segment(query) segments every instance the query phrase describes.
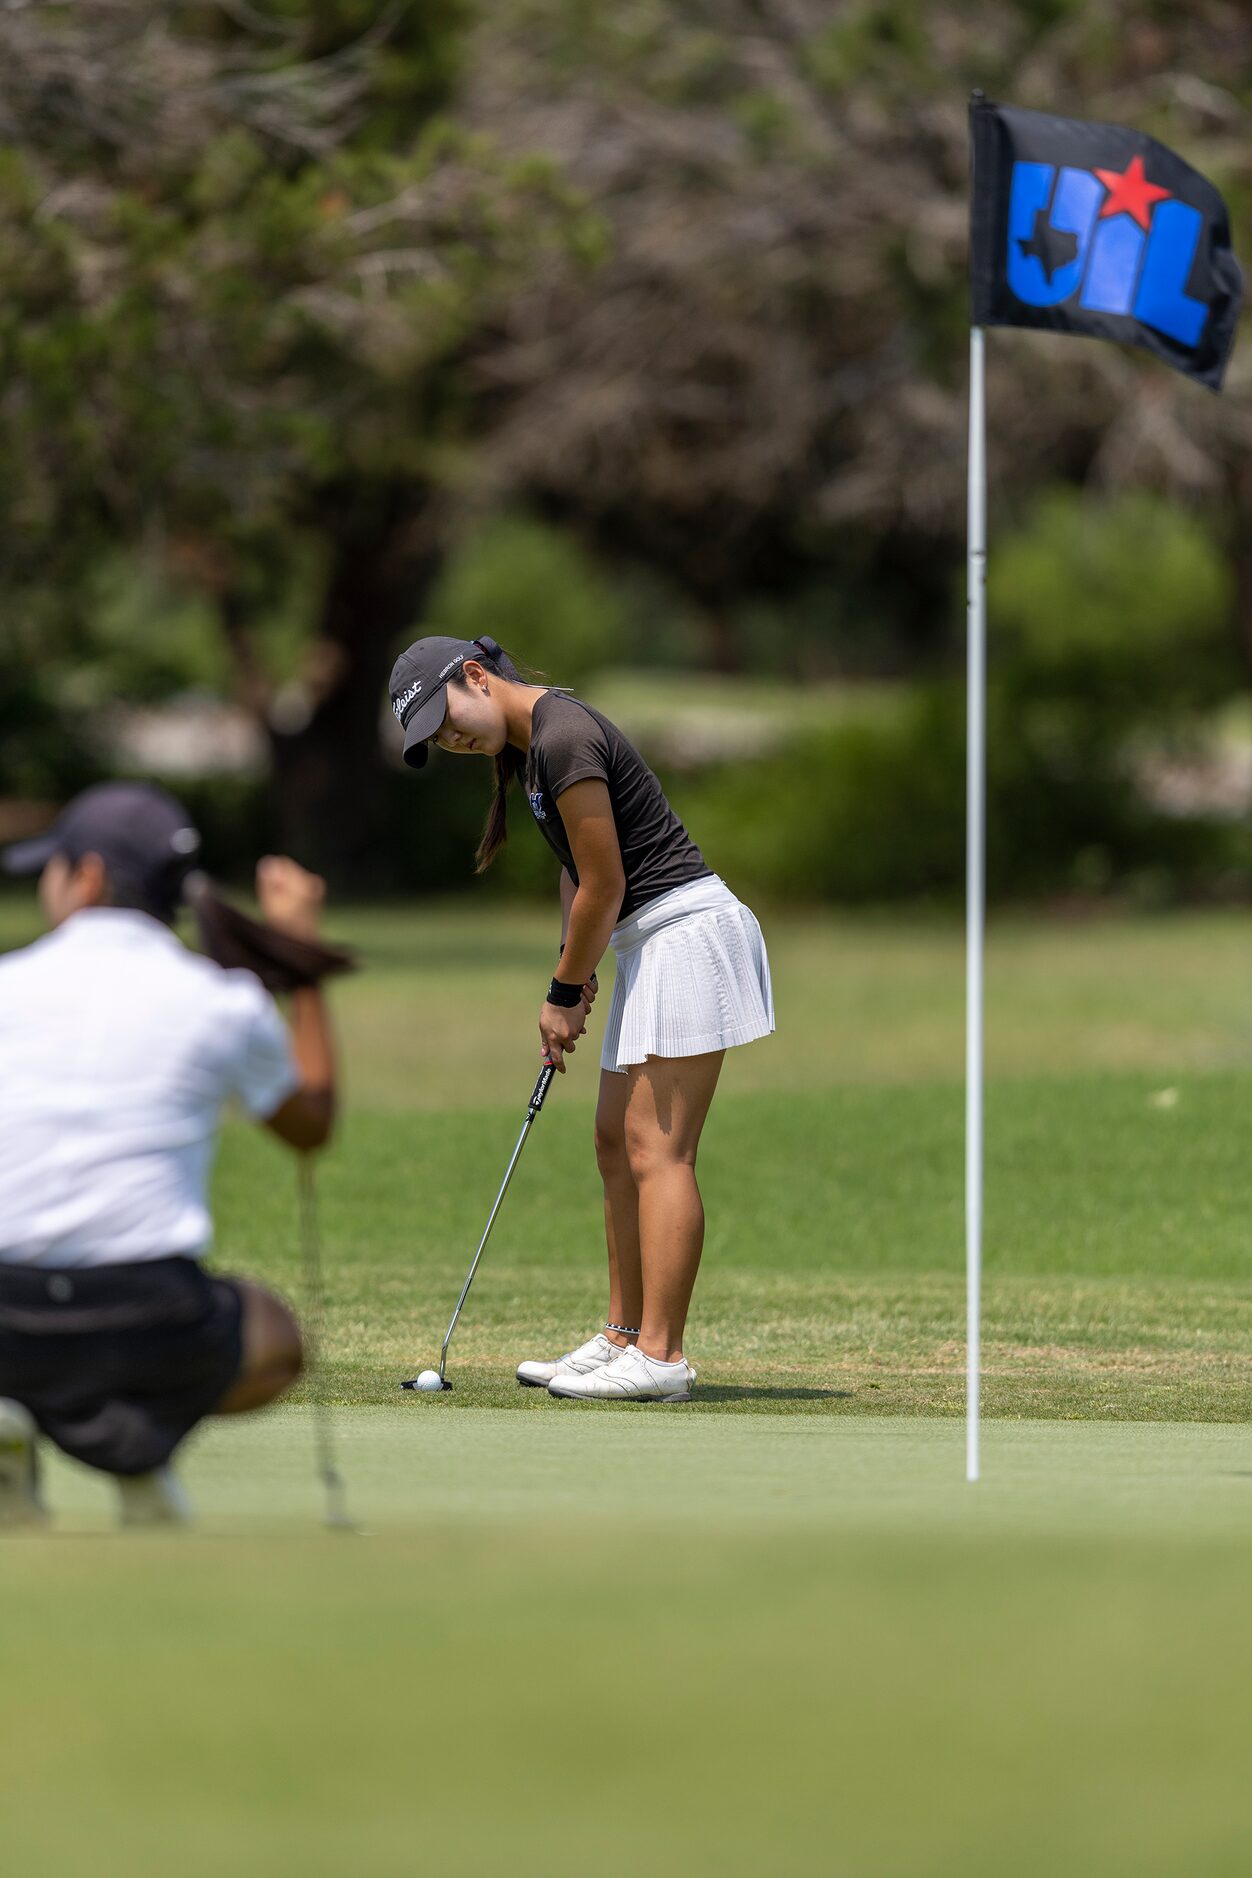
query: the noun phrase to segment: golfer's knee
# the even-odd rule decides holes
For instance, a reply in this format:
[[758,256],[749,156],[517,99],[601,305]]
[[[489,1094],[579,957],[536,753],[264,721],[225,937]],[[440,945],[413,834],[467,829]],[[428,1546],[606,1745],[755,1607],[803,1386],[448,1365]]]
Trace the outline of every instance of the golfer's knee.
[[628,1132],[624,1144],[626,1160],[632,1177],[638,1186],[660,1176],[670,1176],[677,1170],[691,1170],[695,1163],[695,1151],[677,1147],[665,1138],[651,1134],[634,1136]]
[[609,1179],[627,1172],[629,1164],[624,1131],[620,1125],[603,1122],[597,1117],[594,1136],[597,1164],[602,1177]]

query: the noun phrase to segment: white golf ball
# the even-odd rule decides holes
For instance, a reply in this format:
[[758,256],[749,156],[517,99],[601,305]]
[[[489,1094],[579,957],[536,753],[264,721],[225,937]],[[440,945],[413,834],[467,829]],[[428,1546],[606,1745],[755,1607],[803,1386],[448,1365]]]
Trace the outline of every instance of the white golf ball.
[[420,1373],[416,1380],[416,1385],[419,1390],[429,1392],[436,1392],[441,1391],[443,1386],[438,1373],[430,1368]]

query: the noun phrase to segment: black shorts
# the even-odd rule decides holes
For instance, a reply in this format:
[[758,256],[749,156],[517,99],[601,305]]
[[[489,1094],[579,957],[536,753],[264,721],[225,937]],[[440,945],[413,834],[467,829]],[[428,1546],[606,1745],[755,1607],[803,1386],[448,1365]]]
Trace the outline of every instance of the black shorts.
[[130,1264],[67,1269],[0,1265],[0,1394],[25,1404],[43,1433],[71,1458],[116,1475],[137,1475],[163,1466],[183,1439],[226,1395],[240,1371],[242,1351],[242,1296],[236,1284],[206,1273],[196,1260],[180,1257]]

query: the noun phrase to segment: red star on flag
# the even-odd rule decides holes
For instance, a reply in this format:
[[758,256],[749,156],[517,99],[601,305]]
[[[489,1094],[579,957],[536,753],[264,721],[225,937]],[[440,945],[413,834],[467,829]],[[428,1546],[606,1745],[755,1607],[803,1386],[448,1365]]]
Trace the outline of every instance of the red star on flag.
[[1156,202],[1169,197],[1172,192],[1147,181],[1142,160],[1137,154],[1123,173],[1097,168],[1094,173],[1109,192],[1100,212],[1100,220],[1123,212],[1131,215],[1143,229],[1149,230],[1153,206]]

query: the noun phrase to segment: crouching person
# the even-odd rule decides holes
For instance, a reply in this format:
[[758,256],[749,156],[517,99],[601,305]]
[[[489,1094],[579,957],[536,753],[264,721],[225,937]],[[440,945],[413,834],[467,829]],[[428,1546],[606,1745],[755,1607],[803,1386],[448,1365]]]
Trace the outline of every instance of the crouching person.
[[[251,971],[225,968],[186,949],[171,928],[200,843],[184,809],[166,793],[141,784],[105,784],[76,797],[47,836],[5,852],[8,872],[39,875],[39,897],[50,933],[0,961],[0,1526],[41,1522],[38,1437],[116,1480],[123,1524],[177,1523],[187,1512],[170,1460],[202,1418],[257,1410],[283,1393],[301,1372],[301,1332],[287,1304],[253,1283],[209,1273],[201,1262],[212,1238],[207,1186],[223,1104],[230,1098],[297,1151],[324,1145],[335,1121],[335,1068],[328,1016],[317,984],[293,992],[289,1031],[271,994]],[[271,858],[258,867],[257,890],[264,919],[294,942],[315,940],[324,885],[289,859]]]

